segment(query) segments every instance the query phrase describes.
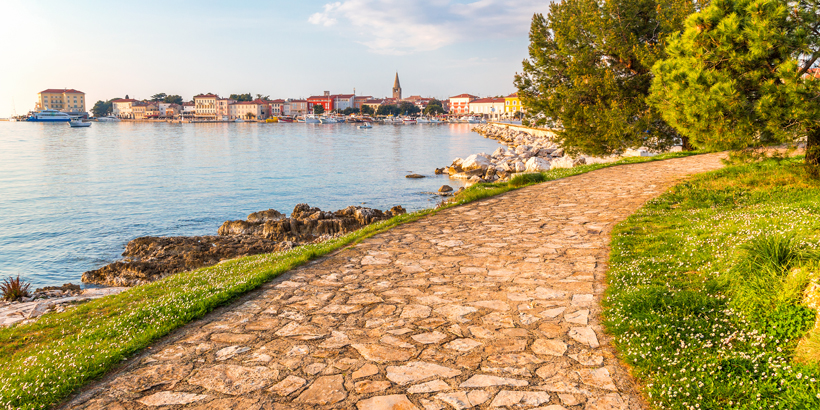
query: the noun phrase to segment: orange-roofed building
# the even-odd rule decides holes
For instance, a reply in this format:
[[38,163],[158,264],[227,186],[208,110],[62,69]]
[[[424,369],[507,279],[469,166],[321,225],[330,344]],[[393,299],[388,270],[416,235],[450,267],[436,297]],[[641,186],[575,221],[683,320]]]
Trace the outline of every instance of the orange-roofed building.
[[449,98],[449,113],[457,115],[466,114],[470,114],[470,103],[479,98],[475,96],[468,94],[461,94]]

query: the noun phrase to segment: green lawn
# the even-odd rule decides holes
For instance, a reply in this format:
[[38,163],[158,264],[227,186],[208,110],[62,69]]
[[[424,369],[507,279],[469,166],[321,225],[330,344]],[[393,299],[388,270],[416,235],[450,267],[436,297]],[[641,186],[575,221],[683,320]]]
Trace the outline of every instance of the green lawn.
[[647,399],[658,409],[820,409],[820,369],[811,351],[796,354],[797,343],[814,325],[816,314],[802,303],[804,289],[820,277],[820,182],[807,178],[801,158],[781,158],[737,165],[699,176],[670,190],[616,227],[613,233],[609,285],[604,303],[606,328],[614,337],[622,358],[633,367],[634,374],[644,383]]
[[[247,257],[190,272],[181,273],[150,284],[135,287],[123,293],[89,302],[62,313],[48,314],[35,323],[0,329],[0,408],[19,409],[45,408],[60,402],[77,389],[113,368],[123,360],[171,331],[256,288],[286,271],[311,260],[395,226],[432,214],[438,210],[424,210],[371,225],[341,238],[314,245],[302,246],[288,252]],[[694,152],[666,154],[649,158],[627,158],[616,163],[591,165],[518,176],[509,183],[476,185],[456,196],[447,207],[455,206],[536,183],[583,173],[610,166],[659,160],[698,154]]]

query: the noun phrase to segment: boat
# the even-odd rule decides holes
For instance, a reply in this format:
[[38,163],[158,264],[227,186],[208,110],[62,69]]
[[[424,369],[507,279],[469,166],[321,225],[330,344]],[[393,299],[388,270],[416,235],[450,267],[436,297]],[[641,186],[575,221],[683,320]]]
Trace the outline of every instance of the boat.
[[240,118],[238,118],[233,122],[240,123],[244,123],[245,121]]
[[320,123],[325,124],[334,124],[339,122],[335,119],[336,118],[331,117],[321,117],[319,120]]
[[108,116],[106,116],[97,118],[97,121],[100,122],[118,122],[121,120],[120,119],[114,116],[110,115]]
[[293,118],[287,117],[280,117],[279,120],[279,122],[288,123],[292,123],[294,122]]
[[270,117],[265,120],[266,123],[278,123],[279,121],[280,120],[276,117]]
[[47,109],[39,112],[33,113],[28,117],[26,121],[33,122],[69,122],[72,118],[68,114],[55,110]]
[[89,127],[91,126],[91,122],[85,122],[81,120],[83,119],[77,118],[73,119],[72,118],[69,122],[70,127],[75,128]]
[[417,120],[409,117],[405,117],[407,118],[402,119],[402,123],[408,125],[416,124],[417,122]]
[[430,120],[426,118],[421,117],[417,119],[417,121],[419,124],[424,123],[431,123],[431,120]]
[[311,114],[305,116],[303,121],[299,121],[309,124],[315,124],[320,123],[320,120],[315,117],[315,115]]
[[362,129],[366,129],[373,128],[371,124],[368,122],[367,122],[362,125],[359,125],[358,128]]

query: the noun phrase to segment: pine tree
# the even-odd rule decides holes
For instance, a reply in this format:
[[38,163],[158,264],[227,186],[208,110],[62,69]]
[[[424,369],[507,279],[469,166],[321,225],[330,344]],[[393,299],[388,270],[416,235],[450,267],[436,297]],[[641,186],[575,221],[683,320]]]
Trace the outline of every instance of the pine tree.
[[639,146],[662,149],[680,141],[680,137],[646,101],[652,79],[651,66],[664,55],[664,39],[667,34],[681,30],[686,17],[694,11],[699,3],[686,0],[565,0],[551,4],[547,18],[537,13],[533,18],[530,34],[529,59],[523,62],[523,72],[515,77],[518,94],[527,110],[529,123],[555,129],[561,142],[570,152],[597,155],[616,153]]
[[689,136],[694,146],[712,149],[735,149],[791,141],[807,135],[807,163],[817,165],[820,157],[820,81],[811,69],[820,57],[820,17],[817,1],[749,0],[714,0],[709,6],[687,19],[684,34],[669,37],[668,58],[657,62],[653,69],[656,75],[652,87],[650,100],[666,121],[684,135]]

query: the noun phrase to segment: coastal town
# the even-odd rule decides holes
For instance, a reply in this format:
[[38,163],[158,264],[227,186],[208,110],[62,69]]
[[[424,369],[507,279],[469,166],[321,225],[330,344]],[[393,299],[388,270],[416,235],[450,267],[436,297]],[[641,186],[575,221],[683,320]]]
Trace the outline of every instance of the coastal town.
[[391,96],[379,98],[368,95],[346,94],[338,94],[328,91],[306,98],[272,98],[258,94],[236,94],[226,97],[211,93],[196,94],[190,101],[183,101],[182,96],[157,94],[148,99],[138,99],[127,96],[106,101],[100,100],[90,109],[84,92],[74,89],[47,89],[38,93],[35,108],[26,119],[30,121],[45,121],[69,118],[103,118],[111,120],[199,122],[249,121],[286,122],[308,122],[317,115],[331,114],[338,123],[340,115],[351,116],[442,116],[456,122],[476,122],[480,120],[496,120],[520,118],[523,108],[517,94],[481,98],[472,94],[464,93],[441,99],[416,95],[403,97],[399,77],[396,72]]

